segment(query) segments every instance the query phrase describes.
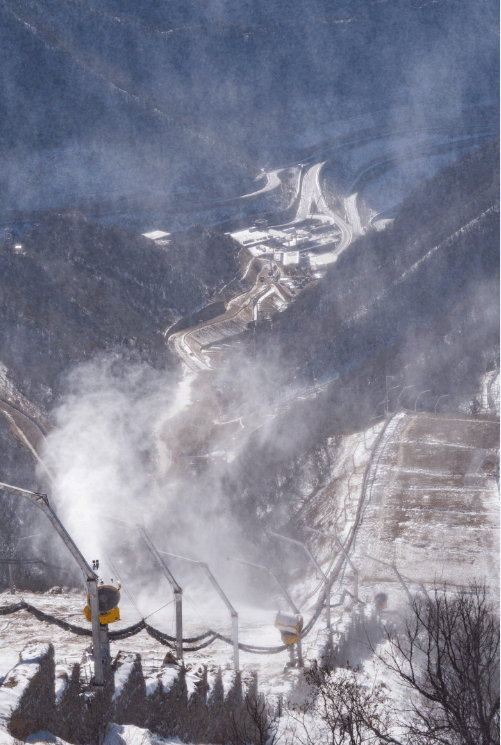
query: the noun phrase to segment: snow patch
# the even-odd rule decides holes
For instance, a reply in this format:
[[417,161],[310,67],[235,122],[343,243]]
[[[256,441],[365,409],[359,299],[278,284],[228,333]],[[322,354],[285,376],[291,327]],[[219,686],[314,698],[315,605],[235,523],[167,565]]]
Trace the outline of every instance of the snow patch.
[[109,731],[103,745],[183,745],[181,739],[174,737],[165,739],[160,736],[153,733],[149,730],[132,725],[119,725],[112,723],[109,728]]

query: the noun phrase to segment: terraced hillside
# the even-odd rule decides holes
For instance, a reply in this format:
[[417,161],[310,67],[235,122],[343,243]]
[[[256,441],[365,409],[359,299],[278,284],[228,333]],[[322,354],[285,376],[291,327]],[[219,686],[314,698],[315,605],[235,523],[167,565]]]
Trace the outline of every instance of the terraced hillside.
[[[429,587],[436,581],[462,587],[472,580],[486,578],[493,588],[498,583],[499,531],[499,504],[497,460],[499,441],[499,417],[492,415],[438,414],[400,410],[390,421],[375,453],[367,479],[363,514],[355,539],[353,560],[360,569],[362,585],[394,585],[398,596],[405,591],[394,569],[379,562],[395,565],[401,574]],[[411,590],[415,591],[415,584],[409,583]]]

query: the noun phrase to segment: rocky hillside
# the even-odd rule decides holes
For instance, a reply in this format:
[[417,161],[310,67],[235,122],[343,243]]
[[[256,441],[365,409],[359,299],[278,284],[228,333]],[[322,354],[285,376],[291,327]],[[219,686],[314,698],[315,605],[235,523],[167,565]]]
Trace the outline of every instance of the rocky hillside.
[[[343,253],[316,287],[304,293],[270,324],[262,323],[252,338],[244,335],[238,341],[248,344],[242,353],[233,352],[226,370],[220,374],[220,394],[229,402],[244,401],[250,409],[259,405],[269,413],[283,412],[249,438],[249,444],[229,468],[228,495],[238,494],[238,505],[263,521],[283,525],[294,520],[295,511],[322,483],[327,462],[325,454],[339,436],[366,428],[369,422],[400,404],[412,410],[478,412],[481,378],[490,370],[499,369],[499,197],[498,142],[479,151],[468,155],[427,182],[405,200],[392,227],[361,237]],[[284,406],[284,393],[288,396],[295,385],[298,392],[327,380],[333,380],[314,400],[300,397]],[[244,395],[252,379],[252,393],[259,391],[259,404]],[[255,354],[251,377],[241,360]]]
[[263,326],[257,334],[258,353],[270,358],[278,354],[284,378],[301,373],[311,380],[347,374],[399,345],[409,361],[432,357],[431,344],[440,346],[433,350],[435,370],[446,366],[448,382],[465,375],[468,364],[481,367],[492,361],[498,324],[496,297],[499,272],[498,236],[499,194],[498,143],[491,143],[480,150],[465,156],[414,191],[403,203],[394,223],[382,232],[373,231],[360,238],[339,257],[316,287],[303,293],[296,302],[274,318],[272,331]]
[[180,316],[189,314],[207,303],[238,271],[238,247],[230,237],[196,227],[164,248],[130,230],[104,227],[76,212],[52,212],[23,239],[22,248],[0,244],[0,304],[3,321],[0,348],[0,359],[27,398],[47,406],[58,389],[60,375],[71,366],[104,350],[115,349],[121,354],[159,366],[173,366],[175,362],[168,353],[163,334]]
[[451,0],[429,3],[352,1],[290,2],[182,2],[178,3],[58,0],[4,0],[0,6],[0,72],[3,94],[0,104],[1,155],[0,194],[4,209],[36,209],[78,204],[82,196],[185,192],[223,192],[229,184],[241,186],[268,162],[282,162],[297,150],[342,132],[348,118],[350,130],[364,127],[363,116],[379,112],[394,129],[403,109],[410,124],[450,116],[474,116],[476,108],[497,105],[495,77],[499,60],[496,30],[498,8],[489,0],[477,0],[467,5]]

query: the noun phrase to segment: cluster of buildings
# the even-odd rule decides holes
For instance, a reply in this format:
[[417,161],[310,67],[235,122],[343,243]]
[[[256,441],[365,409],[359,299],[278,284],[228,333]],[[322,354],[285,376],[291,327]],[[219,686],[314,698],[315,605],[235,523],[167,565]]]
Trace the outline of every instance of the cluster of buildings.
[[261,257],[266,256],[285,265],[308,265],[310,252],[326,249],[328,243],[333,248],[340,238],[340,232],[329,222],[325,222],[317,218],[311,218],[302,221],[293,226],[268,227],[267,221],[263,219],[256,220],[254,226],[231,234],[234,239],[244,246],[255,256]]

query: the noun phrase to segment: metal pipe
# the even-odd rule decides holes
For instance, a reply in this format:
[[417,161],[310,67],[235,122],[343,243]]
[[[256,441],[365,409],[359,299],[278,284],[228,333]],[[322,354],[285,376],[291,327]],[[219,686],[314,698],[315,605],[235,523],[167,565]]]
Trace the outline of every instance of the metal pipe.
[[207,563],[191,559],[163,551],[158,551],[158,553],[182,560],[193,565],[197,565],[202,569],[230,612],[232,620],[232,625],[233,633],[232,633],[234,652],[234,669],[239,670],[238,626],[238,614],[234,608],[207,565]]
[[94,655],[94,684],[100,686],[104,685],[104,677],[100,647],[100,632],[99,611],[97,587],[98,575],[93,571],[69,534],[49,504],[47,495],[33,492],[14,486],[0,482],[0,490],[27,498],[45,514],[79,565],[85,577],[89,594],[89,602],[91,610],[92,634]]
[[400,404],[400,400],[401,396],[405,390],[411,388],[415,387],[415,385],[413,384],[411,385],[410,385],[403,387],[401,392],[400,393],[397,400],[397,408]]
[[428,392],[431,392],[431,389],[427,389],[429,390],[422,391],[419,393],[415,401],[414,412],[416,412],[417,411],[416,406],[417,406],[417,402],[421,395]]
[[176,627],[176,656],[178,660],[183,660],[182,623],[182,589],[172,574],[169,568],[159,554],[159,553],[149,537],[143,525],[135,523],[131,523],[106,514],[100,514],[107,519],[127,525],[139,532],[145,542],[148,549],[159,566],[162,572],[166,577],[174,594]]
[[[282,584],[275,573],[269,568],[246,561],[232,556],[228,556],[227,560],[233,560],[246,565],[251,566],[267,573],[274,578],[295,614],[301,615],[299,610],[286,589]],[[298,636],[298,640],[296,644],[297,648],[298,660],[299,667],[303,667],[301,634],[299,632]]]
[[182,623],[182,595],[183,591],[160,554],[166,552],[159,552],[154,545],[146,532],[145,528],[141,525],[136,525],[135,527],[141,535],[145,543],[151,554],[168,580],[174,593],[175,607],[176,631],[176,656],[178,660],[183,660]]
[[449,394],[444,394],[440,396],[439,396],[435,405],[434,410],[435,414],[437,412],[437,408],[438,404],[441,399],[441,398],[448,397],[451,395]]
[[96,685],[104,685],[104,672],[102,663],[101,646],[101,637],[99,613],[98,592],[98,580],[96,575],[96,578],[87,580],[89,600],[89,604],[91,611],[92,637],[94,664],[94,679]]
[[388,378],[392,379],[396,378],[394,377],[396,376],[386,375],[386,382],[385,389],[386,387],[385,407],[385,416],[389,415],[388,414],[388,406],[389,402],[388,395]]
[[346,559],[353,571],[354,575],[354,599],[361,603],[358,597],[358,579],[359,575],[358,571],[351,560],[342,543],[339,538],[335,535],[331,535],[317,530],[309,527],[305,529],[313,533],[329,538],[337,543],[344,555]]
[[301,629],[298,634],[298,637],[296,645],[297,649],[298,661],[298,665],[300,668],[304,667],[304,663],[302,653],[302,646],[301,633]]
[[301,546],[315,566],[318,572],[319,572],[324,583],[326,608],[326,626],[329,630],[331,625],[330,606],[330,582],[320,567],[318,563],[306,545],[300,541],[269,531],[268,534],[282,539],[288,542]]
[[287,600],[294,613],[300,614],[300,612],[286,589],[282,584],[274,572],[270,569],[266,567],[252,563],[248,561],[231,556],[228,556],[227,559],[235,561],[258,569],[267,573],[274,578],[277,583],[281,589],[283,594]]
[[110,645],[108,633],[108,624],[100,624],[100,629],[101,649],[105,651],[107,657],[109,658],[110,654]]
[[238,643],[239,645],[238,638],[238,615],[232,615],[232,634],[234,650],[234,669],[239,671],[239,648]]
[[146,543],[148,548],[158,563],[160,564],[172,587],[175,592],[182,592],[182,589],[175,579],[170,570],[159,554],[162,553],[167,553],[158,551],[147,534],[143,526],[139,525],[136,526]]
[[182,634],[183,634],[182,611],[182,592],[174,592],[175,606],[175,614],[176,636],[176,655],[178,660],[183,660],[183,639]]
[[9,572],[10,592],[11,595],[15,595],[15,588],[13,578],[12,564],[13,563],[9,562],[8,567]]
[[377,410],[381,404],[385,404],[386,402],[386,397],[383,401],[379,402],[374,410],[373,415],[370,421],[374,418],[375,418],[375,413],[376,415]]
[[[0,559],[0,564],[30,564],[28,563],[35,564],[47,564],[43,560],[33,559]],[[49,565],[58,568],[62,568],[55,565]]]
[[394,564],[390,564],[367,554],[363,554],[369,559],[375,561],[381,564],[389,567],[393,569],[396,574],[406,593],[408,597],[410,603],[412,604],[413,598],[408,588],[401,575]]

